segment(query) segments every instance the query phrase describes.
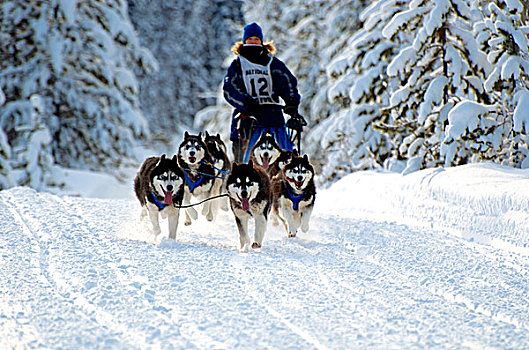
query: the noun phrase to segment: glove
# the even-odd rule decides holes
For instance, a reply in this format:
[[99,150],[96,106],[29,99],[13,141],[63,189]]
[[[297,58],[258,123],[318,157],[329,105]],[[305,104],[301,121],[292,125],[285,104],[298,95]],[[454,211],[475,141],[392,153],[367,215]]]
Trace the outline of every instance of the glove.
[[308,125],[307,124],[306,120],[301,115],[297,114],[298,115],[294,116],[287,121],[286,126],[287,128],[301,132],[304,126]]
[[250,97],[248,97],[245,102],[244,105],[245,112],[250,115],[254,115],[259,109],[260,105],[254,98]]
[[284,112],[292,117],[294,117],[298,115],[298,111],[297,106],[288,105],[284,107]]

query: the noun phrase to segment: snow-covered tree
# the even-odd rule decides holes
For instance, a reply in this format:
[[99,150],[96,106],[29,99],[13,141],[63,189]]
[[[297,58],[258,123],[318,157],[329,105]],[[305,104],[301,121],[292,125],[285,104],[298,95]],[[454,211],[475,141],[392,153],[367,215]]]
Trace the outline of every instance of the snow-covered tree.
[[[403,7],[404,1],[384,1],[375,1],[357,16],[363,25],[350,25],[346,28],[338,28],[339,31],[355,32],[350,35],[345,35],[346,42],[338,45],[338,49],[331,47],[327,50],[333,59],[327,66],[328,81],[320,87],[320,91],[327,96],[333,105],[332,114],[324,119],[308,133],[308,137],[311,153],[320,153],[324,164],[333,164],[323,168],[320,181],[331,181],[355,170],[379,168],[388,157],[391,150],[384,136],[379,131],[372,128],[373,123],[381,117],[381,109],[389,104],[388,80],[385,74],[389,59],[395,55],[399,48],[398,42],[388,40],[382,34],[382,30],[396,12]],[[344,11],[333,17],[331,29],[344,22],[342,15],[349,12]],[[336,36],[338,32],[334,32],[328,29],[331,33],[330,37]],[[338,37],[331,42],[338,42]]]
[[[3,1],[0,7],[0,54],[0,88],[4,91],[5,102],[0,108],[0,124],[3,134],[2,153],[11,152],[4,158],[10,160],[13,169],[17,168],[26,175],[17,174],[15,182],[40,187],[51,162],[67,167],[99,169],[103,167],[114,168],[130,155],[134,139],[146,135],[148,128],[139,108],[138,95],[138,85],[131,69],[135,67],[152,68],[154,62],[149,52],[141,47],[127,14],[126,0],[92,1],[54,0],[46,1],[13,1]],[[39,181],[34,178],[36,173],[42,173]]]
[[488,97],[487,105],[476,105],[464,100],[451,111],[442,151],[446,156],[445,165],[457,164],[470,158],[471,161],[490,160],[507,165],[528,168],[529,164],[528,138],[529,130],[529,93],[528,88],[529,68],[528,37],[529,33],[527,15],[529,6],[527,2],[514,1],[483,1],[475,4],[483,18],[474,24],[474,33],[492,68],[484,84],[482,93]]
[[387,71],[389,78],[398,81],[399,85],[391,94],[388,117],[378,125],[391,139],[397,149],[396,154],[388,161],[391,165],[398,164],[400,159],[406,162],[405,172],[445,164],[440,149],[448,119],[448,112],[458,101],[464,98],[481,103],[489,103],[489,97],[484,93],[482,83],[491,69],[490,65],[472,33],[472,25],[478,19],[469,2],[464,0],[438,0],[434,2],[413,0],[409,2],[409,7],[395,15],[382,31],[386,38],[393,40],[404,32],[415,38],[409,44],[404,46],[388,66]]
[[[0,125],[0,189],[7,188],[13,186],[14,182],[11,178],[12,167],[10,161],[11,151],[11,147],[9,143],[7,134],[3,131],[6,129],[4,125]],[[5,104],[5,95],[0,87],[0,108]],[[0,121],[4,120],[2,119],[0,114]]]
[[150,124],[154,126],[155,136],[170,140],[176,134],[180,135],[182,129],[188,129],[192,126],[195,113],[209,104],[215,104],[215,92],[221,83],[225,73],[223,62],[230,53],[231,46],[239,29],[234,27],[233,22],[238,24],[242,21],[241,2],[229,0],[191,0],[177,1],[155,0],[128,0],[130,17],[138,31],[142,44],[149,48],[159,63],[159,70],[153,74],[143,75],[138,72],[141,89],[140,98],[142,109]]

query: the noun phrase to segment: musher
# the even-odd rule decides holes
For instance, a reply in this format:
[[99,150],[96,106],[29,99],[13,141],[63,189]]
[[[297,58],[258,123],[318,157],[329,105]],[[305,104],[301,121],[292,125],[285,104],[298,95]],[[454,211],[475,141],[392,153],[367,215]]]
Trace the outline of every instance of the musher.
[[244,26],[242,42],[237,42],[230,50],[237,56],[231,64],[224,79],[223,89],[225,100],[235,108],[232,119],[230,139],[232,143],[232,149],[236,162],[248,162],[250,150],[264,132],[268,132],[274,135],[280,147],[286,150],[292,150],[294,146],[292,141],[288,138],[283,112],[291,116],[291,120],[299,116],[298,109],[300,98],[297,88],[297,80],[283,62],[274,56],[276,50],[271,41],[263,42],[263,33],[261,27],[254,22]]

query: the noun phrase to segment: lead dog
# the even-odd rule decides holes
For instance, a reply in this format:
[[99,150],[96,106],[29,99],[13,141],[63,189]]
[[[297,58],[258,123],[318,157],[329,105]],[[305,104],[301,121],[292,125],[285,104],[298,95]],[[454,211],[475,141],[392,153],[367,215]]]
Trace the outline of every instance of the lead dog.
[[[203,200],[210,196],[214,182],[214,170],[211,164],[211,159],[205,143],[202,139],[202,134],[195,135],[191,135],[186,131],[183,140],[180,145],[178,151],[178,163],[184,172],[185,183],[184,198],[184,204],[189,205],[192,197]],[[198,218],[198,213],[193,207],[186,209],[186,217],[185,226],[189,225]],[[208,220],[213,220],[209,214],[210,208],[210,202],[206,202],[202,208],[202,215],[205,215]]]
[[155,234],[158,235],[161,231],[159,223],[159,213],[163,219],[168,218],[169,236],[172,239],[176,238],[179,214],[179,207],[182,203],[184,191],[184,175],[177,163],[176,155],[171,160],[164,154],[160,157],[150,157],[145,160],[136,176],[134,183],[134,187],[136,195],[142,207],[142,217],[148,214]]
[[247,250],[250,246],[250,239],[248,231],[248,223],[252,216],[255,220],[255,227],[254,240],[250,247],[255,249],[261,247],[266,230],[268,217],[272,204],[272,194],[269,177],[263,169],[257,166],[256,167],[251,159],[248,164],[241,164],[233,163],[232,170],[227,180],[227,190],[230,200],[230,205],[235,217],[236,222],[239,233],[240,245],[240,250]]
[[294,151],[290,162],[285,165],[281,173],[274,177],[273,181],[274,202],[273,206],[274,212],[284,224],[288,237],[295,237],[299,228],[304,232],[308,232],[310,218],[315,202],[316,190],[314,182],[314,171],[313,167],[310,163],[307,154],[302,157],[298,155],[297,151]]

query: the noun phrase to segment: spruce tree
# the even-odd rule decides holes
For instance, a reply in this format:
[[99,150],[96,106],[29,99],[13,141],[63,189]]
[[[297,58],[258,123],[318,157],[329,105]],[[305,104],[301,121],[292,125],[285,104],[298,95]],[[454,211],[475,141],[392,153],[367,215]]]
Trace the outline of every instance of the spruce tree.
[[[113,169],[131,156],[134,139],[146,136],[148,129],[139,107],[138,98],[138,85],[131,68],[136,67],[151,68],[153,61],[148,52],[140,46],[134,30],[128,18],[126,2],[121,0],[80,2],[52,0],[48,1],[13,1],[3,2],[0,6],[0,51],[2,58],[0,65],[0,86],[5,96],[5,103],[0,108],[0,125],[6,138],[2,151],[12,153],[6,156],[14,170],[20,169],[13,180],[15,184],[27,184],[39,188],[50,171],[49,164],[54,162],[64,167],[91,169]],[[34,180],[33,175],[41,173],[40,180]]]
[[158,71],[147,75],[137,72],[141,88],[140,97],[142,110],[151,125],[155,125],[154,136],[169,141],[193,125],[195,114],[204,107],[215,103],[216,93],[225,73],[224,59],[229,55],[238,28],[234,28],[233,22],[241,21],[241,3],[237,1],[223,0],[192,0],[176,1],[154,0],[128,0],[130,17],[138,31],[142,44],[149,48],[158,62]]
[[[385,160],[389,157],[391,149],[386,140],[385,136],[373,127],[374,122],[381,120],[381,110],[389,104],[388,80],[385,73],[389,61],[399,49],[398,43],[386,39],[382,34],[382,28],[403,5],[403,1],[376,1],[356,16],[362,23],[348,26],[347,30],[352,34],[343,36],[348,40],[341,44],[328,49],[330,55],[335,57],[327,66],[328,78],[327,83],[319,90],[329,97],[332,105],[331,114],[309,133],[311,148],[315,153],[319,149],[325,164],[330,165],[322,169],[321,181],[332,181],[356,170],[380,168]],[[331,23],[344,24],[343,15],[348,11],[340,12],[335,8],[336,17],[330,16]],[[338,36],[338,32],[332,32],[331,38]],[[340,31],[346,30],[339,27]]]
[[476,19],[476,13],[472,11],[469,1],[438,0],[433,5],[428,1],[409,1],[409,8],[396,14],[383,30],[383,34],[390,40],[395,40],[404,33],[413,38],[390,63],[387,70],[388,76],[399,84],[391,93],[388,118],[378,126],[388,135],[394,144],[397,151],[392,160],[404,159],[406,163],[405,172],[445,164],[440,150],[448,120],[448,113],[458,101],[464,98],[480,103],[488,103],[488,96],[483,93],[481,82],[491,69],[472,34],[472,26]]
[[[474,26],[474,34],[481,48],[487,55],[487,59],[492,68],[488,75],[480,92],[487,97],[484,101],[487,105],[474,107],[470,112],[462,113],[452,112],[444,142],[443,151],[446,155],[445,165],[457,164],[469,157],[472,162],[488,160],[514,167],[529,167],[528,151],[529,115],[527,111],[529,104],[528,79],[529,75],[529,62],[527,21],[528,4],[516,0],[512,1],[481,1],[474,4],[482,17]],[[458,123],[473,118],[473,123],[467,122],[468,127],[464,129],[458,128]],[[458,107],[462,109],[467,101],[462,101]]]

